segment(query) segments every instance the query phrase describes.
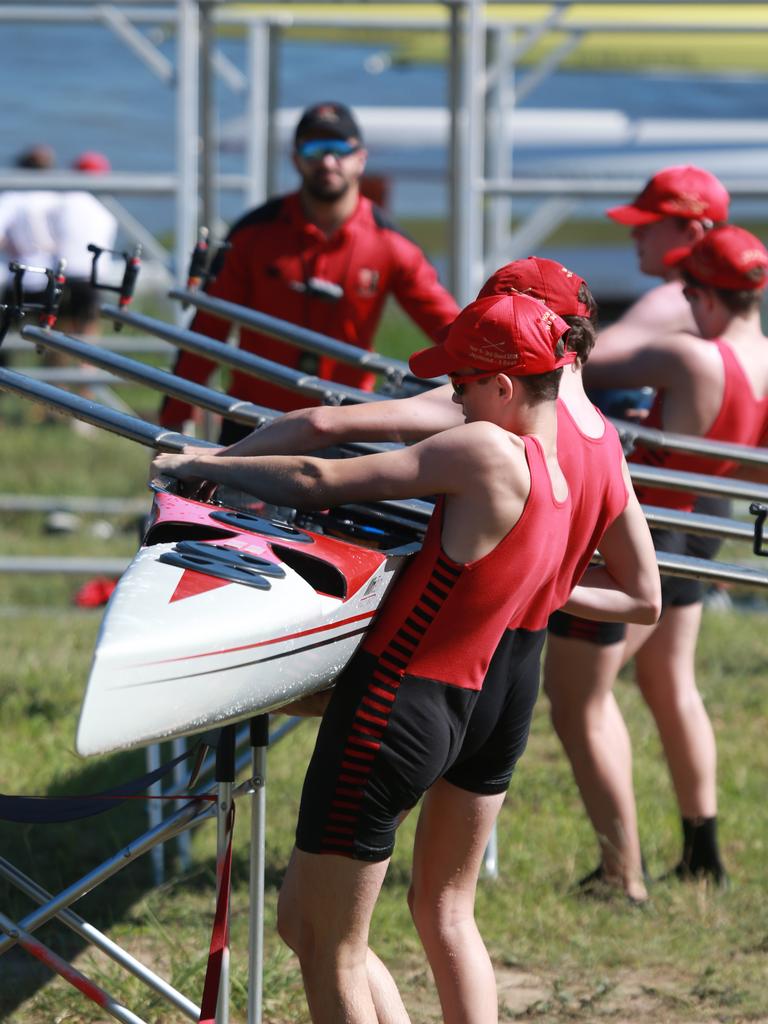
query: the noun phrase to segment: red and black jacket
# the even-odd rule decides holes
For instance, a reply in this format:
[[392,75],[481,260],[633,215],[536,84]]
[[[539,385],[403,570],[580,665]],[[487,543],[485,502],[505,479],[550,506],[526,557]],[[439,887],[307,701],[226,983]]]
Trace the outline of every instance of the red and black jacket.
[[[361,197],[354,213],[330,238],[304,217],[298,192],[272,200],[243,216],[228,233],[228,248],[220,253],[218,274],[206,290],[212,296],[243,305],[369,350],[387,298],[391,294],[430,338],[437,340],[441,328],[455,318],[459,307],[439,282],[436,271],[419,247],[403,233],[369,199]],[[240,348],[281,364],[361,388],[372,389],[375,376],[325,357],[318,357],[251,329],[240,329]],[[233,370],[229,393],[243,400],[285,411],[311,404],[305,397]],[[205,382],[215,365],[201,356],[181,351],[173,372],[193,382]],[[231,329],[228,322],[202,311],[195,316],[190,329],[224,341]],[[177,428],[190,413],[189,405],[168,397],[162,407],[161,424]],[[335,302],[303,290],[310,278],[319,278],[342,288],[343,296]]]

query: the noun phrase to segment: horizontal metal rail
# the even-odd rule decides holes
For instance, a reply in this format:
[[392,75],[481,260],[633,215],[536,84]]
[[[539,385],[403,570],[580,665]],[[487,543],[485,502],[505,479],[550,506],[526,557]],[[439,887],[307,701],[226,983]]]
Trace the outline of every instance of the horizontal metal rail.
[[712,582],[720,582],[734,584],[741,584],[761,589],[768,588],[768,572],[748,566],[696,558],[664,552],[657,552],[657,561],[661,574],[685,578],[692,578]]
[[98,575],[121,576],[131,560],[126,558],[85,557],[10,556],[0,558],[0,574],[44,575],[48,574],[75,575]]
[[686,512],[654,506],[641,506],[649,526],[653,528],[676,530],[699,535],[710,536],[733,540],[746,540],[751,544],[754,539],[754,524],[734,519],[690,512]]
[[188,445],[213,447],[212,443],[162,428],[80,396],[5,368],[0,368],[0,390],[20,395],[55,411],[62,412],[118,435],[159,450],[171,452],[180,452]]
[[36,327],[24,327],[21,332],[23,337],[45,347],[108,369],[120,377],[138,382],[238,422],[257,427],[279,415],[272,410],[236,399],[219,391],[185,380],[177,375],[153,367],[115,352],[109,352],[60,332]]
[[713,440],[696,436],[680,434],[633,424],[623,420],[611,418],[610,422],[617,428],[623,444],[637,444],[644,448],[660,449],[705,457],[731,460],[745,465],[768,466],[768,449],[746,445]]
[[120,516],[139,513],[145,510],[146,498],[102,498],[90,496],[20,495],[0,494],[0,512],[37,512],[66,511],[83,514],[110,515]]
[[[95,346],[100,350],[117,352],[134,355],[141,354],[165,356],[169,358],[172,354],[172,350],[162,340],[151,337],[143,337],[110,335],[108,336],[89,336],[88,343]],[[29,352],[29,347],[19,335],[9,335],[3,342],[2,347],[4,352]]]
[[92,386],[96,385],[107,386],[112,386],[120,383],[120,380],[110,373],[78,367],[42,367],[26,367],[24,373],[33,379],[54,384],[68,384],[80,386]]
[[368,396],[367,400],[382,400],[388,396],[372,392],[362,392],[356,388],[302,373],[201,334],[139,314],[125,311],[111,305],[103,305],[101,309],[101,314],[118,322],[138,327],[167,340],[178,347],[205,357],[216,363],[232,368],[328,404],[340,404],[344,402],[359,402],[363,394]]
[[[172,432],[53,387],[30,379],[19,373],[0,368],[0,387],[69,414],[144,445],[161,450],[179,451],[189,444],[212,448],[211,443]],[[661,571],[698,578],[724,580],[762,586],[768,584],[768,574],[747,567],[733,566],[659,553],[658,558]],[[768,500],[768,488],[694,474],[676,473],[656,469],[648,473],[648,467],[634,467],[645,471],[645,482],[707,493],[731,493],[738,484],[736,496],[758,500]],[[402,523],[424,523],[431,509],[429,502],[413,500],[396,500],[363,507],[369,515],[402,516]],[[657,525],[700,532],[716,532],[717,518],[692,515],[689,520],[684,513],[674,513],[669,510],[652,510]],[[723,520],[725,535],[748,536],[742,526],[731,520]],[[731,485],[731,490],[714,490],[721,483]]]
[[639,465],[629,462],[628,466],[631,478],[635,485],[645,485],[657,488],[690,492],[695,494],[752,501],[768,502],[768,486],[726,477],[718,477]]
[[398,385],[407,377],[417,380],[411,373],[406,362],[381,355],[374,351],[369,351],[247,307],[212,297],[202,291],[170,290],[169,297],[191,304],[210,313],[293,344],[305,351],[332,358],[349,365],[383,374]]
[[[237,367],[262,379],[278,382],[288,388],[332,404],[343,402],[366,402],[385,399],[384,395],[305,376],[267,360],[182,328],[138,314],[121,311],[117,307],[103,306],[102,313],[121,322],[138,326],[177,345],[207,356],[215,361]],[[768,486],[724,477],[715,477],[629,463],[629,471],[634,483],[710,496],[728,497],[748,501],[768,501]]]
[[[578,177],[553,176],[509,179],[483,179],[477,185],[487,195],[549,196],[579,198],[584,199],[634,195],[641,191],[646,181],[635,177]],[[765,179],[754,178],[750,179],[728,179],[725,183],[732,198],[765,200],[766,194]]]

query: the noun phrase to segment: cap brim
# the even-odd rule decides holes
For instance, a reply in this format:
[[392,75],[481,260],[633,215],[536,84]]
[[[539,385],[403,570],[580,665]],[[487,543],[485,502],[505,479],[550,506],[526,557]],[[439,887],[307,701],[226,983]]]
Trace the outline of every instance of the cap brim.
[[665,215],[661,213],[643,210],[633,205],[625,205],[611,208],[605,211],[606,215],[613,220],[621,224],[629,226],[638,226],[653,223],[662,220]]
[[409,359],[409,368],[415,376],[426,379],[436,378],[456,371],[462,368],[467,363],[457,363],[456,358],[449,353],[443,344],[437,344],[419,351],[411,355]]

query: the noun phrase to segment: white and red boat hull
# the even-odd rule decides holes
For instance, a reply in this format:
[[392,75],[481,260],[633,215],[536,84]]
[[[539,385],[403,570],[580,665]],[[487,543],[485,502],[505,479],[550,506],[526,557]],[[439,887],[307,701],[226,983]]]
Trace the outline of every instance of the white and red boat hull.
[[309,530],[300,530],[265,519],[158,491],[146,541],[122,577],[106,609],[97,642],[75,742],[80,755],[91,755],[197,732],[279,708],[291,700],[327,687],[352,657],[394,577],[416,544],[380,550]]

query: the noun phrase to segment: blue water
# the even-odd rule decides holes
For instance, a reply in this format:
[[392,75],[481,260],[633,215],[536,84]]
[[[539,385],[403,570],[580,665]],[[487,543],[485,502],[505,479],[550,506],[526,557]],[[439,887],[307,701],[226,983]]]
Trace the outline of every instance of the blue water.
[[[0,63],[0,95],[4,96],[0,145],[0,165],[10,166],[19,150],[37,141],[53,145],[64,168],[83,148],[103,151],[117,170],[166,171],[174,166],[174,94],[119,40],[103,26],[49,25],[2,25],[3,59]],[[547,78],[525,101],[523,106],[598,109],[609,107],[640,117],[762,118],[766,115],[765,80],[756,76],[700,78],[668,74],[562,73]],[[335,98],[358,105],[440,105],[446,102],[448,84],[445,69],[434,66],[394,66],[377,75],[366,71],[366,59],[382,48],[371,46],[284,42],[279,73],[279,104],[300,107],[323,98]],[[419,172],[396,186],[393,197],[396,214],[434,208],[444,202],[444,190],[423,179],[425,172],[441,173],[445,165],[445,153],[382,151],[371,153],[370,171]],[[143,198],[126,200],[126,206],[160,232],[173,224],[170,202]],[[242,115],[242,99],[218,84],[217,106],[222,121]],[[223,40],[222,49],[237,66],[244,67],[244,44],[239,40]],[[241,156],[222,152],[220,159],[221,170],[239,170]],[[225,201],[222,211],[227,218],[238,213],[239,203],[234,196]],[[171,36],[160,42],[161,51],[173,59],[175,43]],[[281,188],[293,184],[287,162],[281,170]],[[516,155],[518,170],[535,174],[535,164],[522,167]],[[535,153],[522,158],[535,162]]]

